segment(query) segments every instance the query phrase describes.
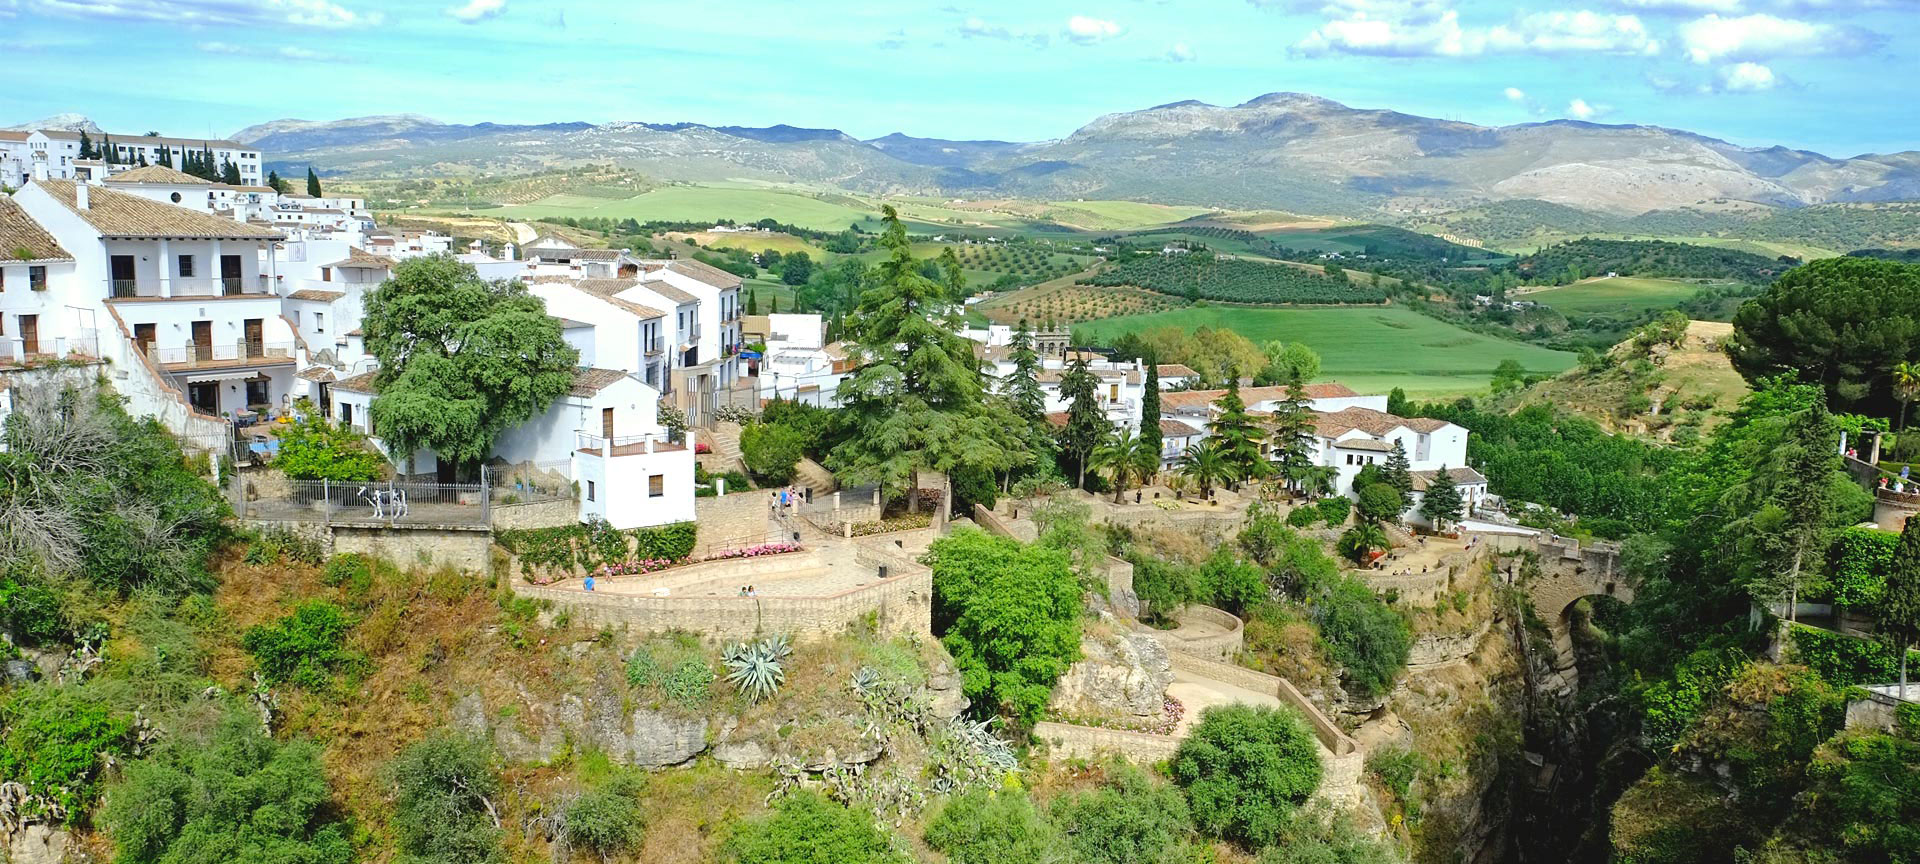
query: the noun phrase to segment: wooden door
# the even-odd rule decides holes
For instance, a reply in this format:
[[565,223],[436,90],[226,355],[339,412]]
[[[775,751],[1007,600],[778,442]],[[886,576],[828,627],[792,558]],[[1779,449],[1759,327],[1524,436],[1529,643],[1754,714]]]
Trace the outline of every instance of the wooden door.
[[614,409],[610,407],[602,409],[602,426],[603,436],[611,444],[614,437]]
[[131,255],[112,255],[110,259],[110,277],[113,297],[130,297],[136,294],[135,258]]
[[18,315],[20,335],[22,341],[24,354],[33,355],[40,353],[37,328],[37,315]]
[[246,357],[255,358],[263,356],[264,352],[263,319],[245,319],[243,323],[243,329],[246,346]]
[[145,354],[149,353],[156,339],[155,324],[151,323],[134,324],[134,336],[140,353]]
[[220,274],[224,292],[228,294],[235,294],[240,293],[242,276],[241,259],[239,255],[222,255],[220,259]]
[[194,359],[204,361],[212,359],[212,321],[194,321],[191,326],[193,353]]

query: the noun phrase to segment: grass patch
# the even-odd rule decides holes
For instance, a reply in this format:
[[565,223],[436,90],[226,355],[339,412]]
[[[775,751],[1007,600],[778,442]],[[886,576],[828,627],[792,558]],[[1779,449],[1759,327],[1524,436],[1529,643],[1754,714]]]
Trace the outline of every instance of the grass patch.
[[[1097,339],[1110,339],[1124,332],[1139,332],[1169,325],[1191,330],[1202,326],[1233,329],[1258,344],[1271,340],[1305,342],[1322,357],[1322,377],[1339,381],[1363,393],[1384,393],[1397,385],[1412,395],[1428,398],[1484,390],[1495,366],[1511,358],[1531,372],[1555,374],[1573,366],[1574,354],[1477,334],[1408,310],[1397,308],[1262,308],[1198,306],[1176,310],[1091,321],[1080,327]],[[1407,351],[1409,345],[1446,345]]]
[[1570,285],[1528,292],[1513,298],[1547,304],[1571,320],[1593,319],[1620,320],[1633,319],[1648,311],[1674,308],[1705,287],[1702,283],[1669,279],[1623,276],[1589,279]]

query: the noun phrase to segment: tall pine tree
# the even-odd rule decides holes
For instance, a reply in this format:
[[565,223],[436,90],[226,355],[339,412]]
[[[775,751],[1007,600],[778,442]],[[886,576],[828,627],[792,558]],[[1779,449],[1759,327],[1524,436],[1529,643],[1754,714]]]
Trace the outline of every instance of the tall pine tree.
[[1012,348],[1013,369],[1002,383],[1002,392],[1017,417],[1027,426],[1030,438],[1036,441],[1047,441],[1052,437],[1045,414],[1045,395],[1038,381],[1041,363],[1033,347],[1032,334],[1025,319],[1021,319],[1013,335]]
[[897,211],[886,205],[880,245],[889,255],[879,264],[876,282],[862,297],[853,326],[859,366],[839,388],[840,414],[853,434],[829,455],[829,466],[846,481],[879,484],[892,499],[910,489],[918,469],[954,473],[1006,472],[1029,457],[1007,408],[989,393],[971,341],[960,335],[955,307],[945,300],[943,287],[921,275]]
[[1261,432],[1246,408],[1239,389],[1238,376],[1230,371],[1228,376],[1229,385],[1225,393],[1213,403],[1218,412],[1208,424],[1209,434],[1217,443],[1222,458],[1232,473],[1231,485],[1237,489],[1239,483],[1268,475],[1270,469],[1260,450]]
[[306,190],[306,195],[313,197],[322,197],[322,190],[320,181],[313,168],[310,165],[307,173]]
[[270,170],[266,180],[266,185],[278,193],[285,193],[287,186],[286,182],[274,170]]
[[1401,493],[1403,500],[1410,500],[1414,489],[1414,483],[1410,467],[1410,462],[1403,445],[1399,439],[1394,439],[1393,448],[1382,472],[1382,479]]
[[117,164],[118,161],[117,154],[109,136],[103,135],[102,143],[99,153],[100,157],[108,164]]
[[1420,510],[1438,531],[1445,523],[1457,521],[1463,513],[1463,502],[1447,467],[1442,465],[1434,478],[1429,483],[1422,500]]
[[1084,487],[1086,471],[1092,452],[1108,437],[1111,427],[1097,401],[1099,378],[1091,372],[1086,357],[1082,353],[1070,361],[1060,381],[1061,397],[1069,403],[1067,423],[1059,437],[1062,454],[1073,460],[1077,486]]
[[1900,696],[1910,701],[1915,701],[1907,690],[1909,653],[1920,641],[1920,520],[1910,518],[1904,523],[1899,542],[1887,571],[1884,591],[1876,612],[1877,626],[1876,635],[1896,650],[1900,658]]
[[86,159],[92,159],[96,157],[96,152],[92,141],[85,131],[80,132],[79,149],[79,158]]
[[1315,416],[1306,394],[1302,371],[1296,367],[1289,370],[1289,380],[1282,399],[1276,404],[1273,413],[1272,457],[1284,479],[1295,488],[1301,488],[1317,448]]
[[230,185],[238,185],[242,182],[238,165],[230,160],[223,158],[220,182]]

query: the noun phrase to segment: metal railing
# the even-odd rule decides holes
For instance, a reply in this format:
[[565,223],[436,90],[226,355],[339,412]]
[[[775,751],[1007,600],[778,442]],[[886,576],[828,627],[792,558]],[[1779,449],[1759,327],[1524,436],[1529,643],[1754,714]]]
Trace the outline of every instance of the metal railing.
[[611,456],[643,455],[652,453],[685,450],[684,445],[672,442],[665,433],[657,434],[607,437],[576,430],[576,451]]
[[390,526],[483,525],[490,523],[493,491],[489,483],[458,484],[406,481],[348,482],[279,479],[266,474],[235,474],[234,509],[244,518],[267,521],[298,521],[331,524],[382,524]]
[[98,338],[88,331],[89,335],[73,336],[39,336],[30,344],[21,336],[0,337],[0,364],[19,366],[29,366],[56,361],[66,358],[99,358]]
[[165,296],[206,298],[217,297],[267,297],[273,294],[266,278],[262,276],[250,285],[244,277],[174,278],[167,280],[164,294],[161,279],[108,279],[110,297],[117,299],[160,298]]
[[231,343],[190,344],[177,348],[149,347],[149,357],[155,362],[167,367],[194,368],[291,362],[295,358],[296,343],[243,340]]

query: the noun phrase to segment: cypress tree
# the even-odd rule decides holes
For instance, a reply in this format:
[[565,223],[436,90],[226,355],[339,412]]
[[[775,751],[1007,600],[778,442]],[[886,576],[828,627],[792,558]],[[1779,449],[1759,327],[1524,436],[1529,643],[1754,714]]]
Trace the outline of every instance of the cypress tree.
[[1074,460],[1078,487],[1084,487],[1085,474],[1090,455],[1109,435],[1111,427],[1097,403],[1099,380],[1091,371],[1083,354],[1070,361],[1060,381],[1060,394],[1069,404],[1067,425],[1060,435],[1061,450]]
[[229,160],[223,158],[223,161],[221,182],[230,185],[239,185],[241,181],[238,165]]
[[286,189],[285,181],[274,170],[270,170],[265,184],[275,191],[280,193],[284,193]]
[[117,157],[110,136],[104,135],[100,153],[101,156],[107,164],[117,164]]
[[1160,427],[1161,407],[1156,358],[1150,351],[1143,359],[1145,370],[1145,383],[1142,401],[1142,410],[1140,426],[1141,447],[1153,453],[1157,463],[1163,450],[1163,438]]
[[322,190],[319,178],[310,165],[307,173],[306,194],[312,197],[322,197]]
[[1900,658],[1900,695],[1911,700],[1907,690],[1909,653],[1920,640],[1920,520],[1909,518],[1904,524],[1900,539],[1887,572],[1882,599],[1878,606],[1876,635],[1896,650]]
[[86,159],[90,159],[95,158],[96,154],[93,143],[87,134],[83,130],[80,134],[79,149],[79,158]]
[[751,315],[758,315],[757,293],[757,289],[750,289],[746,305],[746,314]]

